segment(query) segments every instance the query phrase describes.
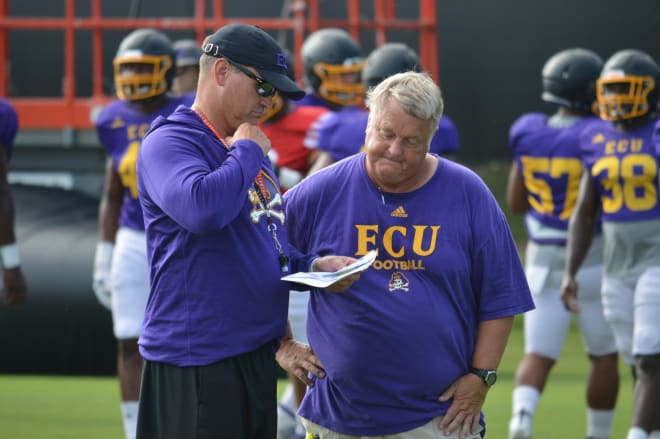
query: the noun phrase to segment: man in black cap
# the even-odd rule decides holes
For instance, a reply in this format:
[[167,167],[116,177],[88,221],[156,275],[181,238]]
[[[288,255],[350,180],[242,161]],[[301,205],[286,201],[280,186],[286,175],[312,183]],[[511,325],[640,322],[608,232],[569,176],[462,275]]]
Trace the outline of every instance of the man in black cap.
[[[297,101],[305,94],[287,75],[285,56],[274,39],[259,27],[231,23],[205,39],[202,49],[199,82],[193,108],[181,106],[167,118],[157,118],[143,141],[138,158],[138,190],[145,224],[151,285],[140,341],[140,352],[145,359],[138,417],[138,439],[191,439],[214,438],[274,439],[276,434],[276,412],[277,362],[309,385],[308,373],[323,376],[322,366],[309,347],[292,340],[287,323],[288,286],[280,277],[293,271],[335,271],[355,261],[354,257],[303,255],[288,244],[280,187],[267,156],[271,142],[255,124],[271,106],[275,92]],[[328,287],[332,291],[342,291],[359,277],[355,275]]]

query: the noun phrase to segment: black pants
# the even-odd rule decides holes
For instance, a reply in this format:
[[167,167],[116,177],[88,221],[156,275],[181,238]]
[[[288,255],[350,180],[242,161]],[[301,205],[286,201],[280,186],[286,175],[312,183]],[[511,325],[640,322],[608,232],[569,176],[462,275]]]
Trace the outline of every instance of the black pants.
[[162,363],[145,361],[140,394],[137,433],[137,439],[274,439],[276,435],[277,411],[276,407],[277,373],[273,344],[268,344],[254,351],[217,362],[208,366],[178,367]]

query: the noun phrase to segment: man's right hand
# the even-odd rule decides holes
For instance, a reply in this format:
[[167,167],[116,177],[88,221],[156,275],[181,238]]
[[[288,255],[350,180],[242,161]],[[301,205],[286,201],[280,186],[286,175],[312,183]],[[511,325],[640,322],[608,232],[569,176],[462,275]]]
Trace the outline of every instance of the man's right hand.
[[230,148],[236,140],[247,139],[257,143],[261,148],[265,157],[271,149],[271,143],[270,141],[259,127],[253,124],[243,123],[236,129],[233,136],[226,138],[225,140]]
[[114,245],[110,242],[102,241],[97,243],[95,255],[93,279],[93,290],[100,304],[106,308],[111,310],[111,300],[110,279],[112,256]]
[[575,313],[579,313],[581,309],[580,308],[578,300],[578,286],[577,282],[575,278],[569,278],[565,277],[562,282],[561,289],[561,299],[563,303],[565,308],[570,312]]

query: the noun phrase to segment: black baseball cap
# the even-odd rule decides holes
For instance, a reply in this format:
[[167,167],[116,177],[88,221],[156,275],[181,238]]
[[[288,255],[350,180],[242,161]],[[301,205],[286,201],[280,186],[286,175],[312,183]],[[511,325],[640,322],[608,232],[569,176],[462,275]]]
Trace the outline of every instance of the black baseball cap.
[[243,65],[253,67],[266,81],[274,86],[277,90],[288,98],[294,100],[300,100],[305,96],[305,92],[287,75],[287,66],[285,54],[275,39],[262,29],[256,26],[238,23],[233,23],[222,27],[205,39],[202,48],[204,54],[219,58],[226,58],[231,61]]

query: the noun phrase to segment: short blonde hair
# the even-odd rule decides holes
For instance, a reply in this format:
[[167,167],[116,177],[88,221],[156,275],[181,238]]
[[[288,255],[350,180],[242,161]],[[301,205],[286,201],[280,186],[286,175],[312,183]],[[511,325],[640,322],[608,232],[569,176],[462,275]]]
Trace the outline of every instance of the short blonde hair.
[[405,113],[419,119],[428,121],[431,138],[437,129],[444,107],[441,91],[428,74],[424,72],[410,71],[393,75],[387,78],[375,87],[369,90],[367,94],[366,104],[369,109],[368,127],[376,119],[385,108],[390,99],[394,99],[401,107]]

